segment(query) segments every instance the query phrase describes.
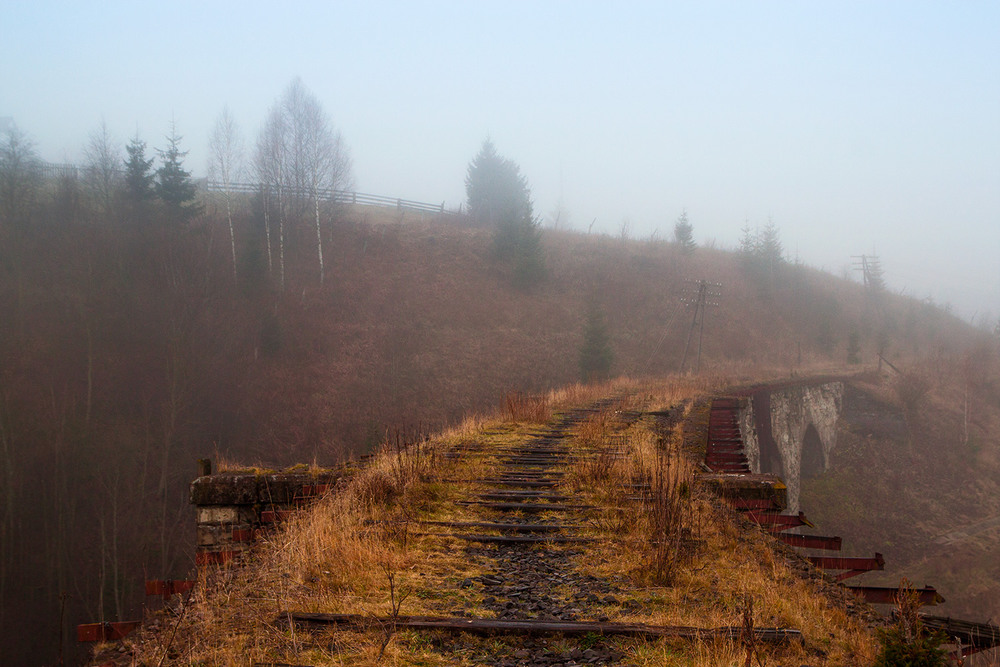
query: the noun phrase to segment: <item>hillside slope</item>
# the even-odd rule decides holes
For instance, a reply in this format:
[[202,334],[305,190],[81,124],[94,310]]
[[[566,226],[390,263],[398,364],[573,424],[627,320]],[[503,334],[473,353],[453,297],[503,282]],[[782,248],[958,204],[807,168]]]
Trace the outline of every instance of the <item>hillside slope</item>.
[[[236,220],[239,261],[234,282],[225,223],[211,214],[183,229],[88,219],[58,205],[39,213],[30,227],[0,229],[0,400],[0,459],[3,507],[0,525],[0,633],[19,649],[10,660],[46,659],[78,622],[131,617],[141,602],[141,577],[182,578],[191,566],[193,535],[186,500],[195,459],[210,456],[273,467],[312,460],[328,464],[371,449],[392,429],[433,431],[473,411],[491,409],[509,389],[539,392],[576,381],[588,309],[602,311],[609,330],[613,375],[663,376],[679,369],[693,315],[681,301],[698,279],[722,284],[721,296],[705,317],[701,361],[703,373],[725,372],[736,381],[845,363],[853,337],[860,360],[871,365],[878,349],[902,368],[958,368],[983,336],[934,306],[888,294],[867,295],[862,287],[799,265],[781,263],[762,271],[732,253],[702,247],[685,256],[672,243],[550,231],[543,233],[546,275],[528,290],[515,287],[510,268],[494,259],[491,233],[459,219],[372,208],[343,209],[323,231],[328,273],[320,286],[309,226],[289,225],[283,286],[275,249],[269,257],[258,210],[248,200]],[[994,456],[995,426],[981,427],[982,457]]]
[[[581,376],[578,363],[588,308],[596,308],[606,316],[614,359],[612,375],[661,376],[679,369],[694,312],[681,301],[693,297],[698,279],[721,284],[721,295],[705,317],[702,351],[702,368],[770,368],[788,372],[821,365],[846,363],[851,336],[857,337],[858,358],[873,364],[878,349],[896,362],[931,354],[955,355],[976,336],[969,328],[932,306],[882,293],[875,299],[861,287],[802,266],[785,264],[763,273],[746,266],[736,254],[701,248],[689,257],[669,242],[625,240],[563,232],[544,234],[547,275],[528,290],[514,287],[509,268],[493,259],[491,232],[462,226],[460,221],[422,220],[406,213],[401,218],[339,225],[332,230],[333,275],[321,290],[306,274],[279,305],[282,347],[263,361],[260,376],[267,383],[291,370],[299,382],[323,389],[309,392],[308,421],[297,413],[304,392],[289,391],[288,410],[272,411],[271,419],[293,414],[297,423],[330,420],[315,438],[319,452],[354,449],[364,438],[366,427],[412,422],[414,405],[420,405],[419,416],[433,427],[460,417],[464,411],[491,405],[509,388],[538,391],[575,381]],[[300,437],[292,425],[272,422],[276,438],[286,444]],[[692,369],[699,341],[695,330],[687,368]],[[276,459],[273,447],[260,451],[264,461]],[[353,415],[341,412],[345,404],[353,407]],[[294,444],[301,460],[302,443]]]
[[996,350],[981,349],[957,366],[928,363],[909,376],[887,375],[857,384],[848,394],[829,471],[803,483],[802,504],[812,519],[845,538],[845,549],[883,552],[887,560],[887,571],[871,578],[883,585],[896,585],[902,576],[919,585],[935,585],[948,601],[934,612],[991,623],[1000,617],[1000,524],[995,505],[1000,493],[1000,409],[995,381]]

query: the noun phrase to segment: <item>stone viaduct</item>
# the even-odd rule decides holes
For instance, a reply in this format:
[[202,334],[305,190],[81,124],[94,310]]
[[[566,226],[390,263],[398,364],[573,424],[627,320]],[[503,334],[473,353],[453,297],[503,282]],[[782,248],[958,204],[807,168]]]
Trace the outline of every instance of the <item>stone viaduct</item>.
[[844,384],[842,380],[826,379],[757,387],[746,391],[741,397],[739,419],[745,454],[753,473],[773,473],[781,476],[788,488],[788,510],[798,512],[801,481],[820,474],[828,468],[831,454],[837,444],[837,425],[843,408]]

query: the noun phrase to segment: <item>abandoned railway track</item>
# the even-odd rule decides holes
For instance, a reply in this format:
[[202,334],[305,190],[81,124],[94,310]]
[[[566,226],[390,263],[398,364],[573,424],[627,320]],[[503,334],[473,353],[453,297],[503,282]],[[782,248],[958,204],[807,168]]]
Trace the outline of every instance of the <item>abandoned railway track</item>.
[[[542,419],[509,419],[478,425],[436,443],[390,448],[348,479],[311,484],[306,491],[287,491],[288,505],[254,509],[288,528],[233,525],[232,535],[258,537],[257,547],[234,552],[229,544],[210,544],[204,562],[236,564],[203,569],[196,588],[173,601],[152,632],[146,627],[124,641],[116,662],[224,662],[238,655],[261,664],[356,665],[387,661],[401,665],[577,666],[582,665],[742,664],[753,655],[766,655],[767,664],[865,664],[876,648],[868,624],[875,616],[855,593],[879,603],[892,591],[859,585],[853,593],[818,568],[856,574],[882,565],[880,560],[815,554],[840,550],[840,538],[803,533],[804,515],[783,510],[780,480],[749,474],[729,401],[716,410],[675,393],[650,406],[649,399],[604,399]],[[694,475],[691,444],[699,440],[705,434],[700,454],[717,472]],[[301,500],[329,492],[308,512]],[[918,591],[928,604],[940,597],[931,588]],[[216,506],[206,517],[231,516]],[[227,528],[210,524],[214,536]]]
[[[468,481],[469,496],[453,503],[468,513],[463,521],[419,521],[420,526],[456,530],[461,532],[423,532],[422,537],[464,541],[465,560],[483,572],[453,584],[481,599],[482,616],[457,608],[451,616],[386,616],[374,618],[356,614],[326,614],[287,612],[283,619],[299,628],[332,627],[371,628],[373,624],[398,629],[458,633],[470,633],[508,637],[508,650],[471,656],[470,663],[510,667],[521,665],[631,664],[622,650],[606,640],[618,636],[709,642],[722,639],[774,644],[801,641],[801,632],[786,628],[747,628],[736,626],[706,628],[611,622],[608,613],[622,604],[621,593],[627,585],[625,576],[598,577],[581,573],[576,562],[586,557],[586,549],[565,546],[586,544],[601,539],[586,532],[591,514],[600,509],[593,504],[577,502],[569,481],[573,465],[601,458],[595,452],[584,452],[567,444],[582,421],[611,407],[612,401],[606,400],[587,408],[568,411],[555,419],[547,429],[529,433],[508,447],[466,446],[462,452],[449,452],[449,458],[476,457],[488,459],[489,475]],[[620,451],[609,454],[613,458],[624,456]],[[549,640],[555,636],[562,637],[558,644]]]
[[[614,637],[661,638],[691,642],[712,642],[722,639],[751,647],[766,644],[801,643],[802,635],[799,629],[737,625],[704,628],[687,626],[612,622],[611,615],[636,604],[622,596],[632,585],[625,575],[597,576],[580,571],[579,563],[589,555],[585,545],[602,539],[591,531],[596,515],[605,509],[580,500],[573,486],[575,467],[586,461],[592,466],[610,465],[625,456],[616,435],[613,446],[600,452],[583,450],[572,442],[582,421],[612,409],[613,401],[605,400],[583,409],[570,410],[560,415],[545,429],[526,433],[506,446],[478,442],[448,453],[450,459],[475,458],[485,461],[488,474],[467,481],[467,496],[453,500],[454,508],[464,514],[461,520],[422,520],[420,537],[463,543],[464,560],[481,573],[452,583],[457,589],[479,600],[479,613],[470,613],[468,603],[446,616],[412,616],[396,614],[374,618],[357,614],[321,614],[289,611],[276,619],[304,630],[318,627],[389,628],[400,630],[463,634],[471,633],[507,638],[501,649],[463,656],[463,663],[513,667],[517,665],[556,665],[568,667],[585,664],[634,665],[621,647],[609,641]],[[627,484],[618,502],[649,503],[649,496],[634,496],[637,490],[648,491],[650,484]],[[621,420],[626,427],[641,416],[635,412]],[[441,642],[442,654],[455,647],[455,643]]]

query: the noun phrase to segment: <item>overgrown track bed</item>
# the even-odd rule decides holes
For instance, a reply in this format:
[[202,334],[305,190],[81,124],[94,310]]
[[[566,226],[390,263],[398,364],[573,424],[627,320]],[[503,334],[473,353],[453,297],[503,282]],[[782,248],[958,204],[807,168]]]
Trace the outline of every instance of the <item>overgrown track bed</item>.
[[[453,592],[468,600],[450,616],[384,616],[376,619],[354,614],[292,614],[287,621],[304,629],[317,626],[392,627],[395,631],[410,630],[484,634],[495,638],[490,650],[469,651],[467,643],[457,640],[436,642],[436,654],[447,662],[505,667],[524,665],[635,664],[637,642],[654,638],[706,644],[724,641],[765,645],[801,642],[801,632],[787,628],[758,628],[733,625],[708,628],[611,621],[632,614],[643,615],[642,604],[632,597],[633,579],[621,573],[599,575],[585,571],[589,553],[582,545],[609,540],[601,515],[609,508],[580,500],[580,470],[598,471],[621,464],[629,455],[623,434],[602,433],[601,447],[584,446],[578,435],[582,422],[596,420],[603,430],[610,416],[614,429],[627,429],[641,418],[641,413],[617,411],[609,399],[585,409],[562,413],[544,429],[511,434],[501,445],[487,438],[467,445],[448,457],[483,459],[486,474],[466,480],[465,494],[451,501],[462,520],[425,520],[418,522],[428,531],[419,535],[443,540],[442,548],[451,549],[447,537],[465,542],[463,561],[479,574],[451,582]],[[622,484],[613,511],[637,512],[643,503],[649,504],[654,480]],[[628,647],[614,637],[633,637]],[[456,532],[433,532],[433,528],[449,529]]]
[[688,438],[683,409],[673,394],[645,413],[651,399],[607,400],[549,417],[478,424],[430,443],[387,449],[338,492],[319,502],[313,511],[292,515],[286,528],[267,534],[240,567],[204,570],[191,602],[177,606],[160,621],[161,634],[137,638],[120,656],[135,664],[225,664],[368,665],[485,665],[507,667],[596,664],[625,666],[742,664],[748,653],[761,655],[768,665],[867,664],[872,656],[869,635],[823,595],[811,576],[788,566],[759,530],[742,527],[693,483],[693,464],[683,452]]
[[[493,547],[470,546],[465,549],[468,560],[482,568],[484,574],[461,583],[482,596],[482,605],[497,621],[481,620],[491,632],[513,633],[524,636],[560,633],[569,635],[568,625],[583,619],[607,622],[607,615],[589,618],[592,602],[618,603],[613,594],[617,589],[615,583],[577,574],[572,564],[582,551],[556,547],[558,543],[588,539],[578,535],[582,522],[581,512],[594,507],[572,501],[572,495],[563,488],[567,464],[578,459],[565,444],[573,429],[589,412],[575,411],[558,417],[547,430],[531,433],[519,445],[491,454],[496,460],[496,476],[479,480],[483,487],[476,489],[481,522],[488,522],[501,534],[495,538],[500,543]],[[543,639],[514,649],[508,654],[475,659],[474,664],[510,665],[525,664],[617,664],[624,658],[622,654],[601,642],[590,639],[586,645],[569,640],[555,653]],[[543,543],[510,536],[526,529],[546,532]],[[600,634],[596,628],[589,626],[583,633]],[[546,492],[532,491],[535,485],[545,485]],[[504,483],[493,488],[494,479]],[[508,502],[481,502],[502,499]]]

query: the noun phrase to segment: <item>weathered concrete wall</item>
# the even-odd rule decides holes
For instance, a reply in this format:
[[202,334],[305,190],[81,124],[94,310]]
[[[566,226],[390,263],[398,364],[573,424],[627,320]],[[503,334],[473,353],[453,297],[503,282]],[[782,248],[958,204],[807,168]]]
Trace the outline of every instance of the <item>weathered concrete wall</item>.
[[781,475],[788,487],[788,510],[795,512],[799,511],[799,494],[805,456],[807,472],[817,473],[826,469],[832,451],[836,446],[837,423],[842,412],[844,385],[839,380],[813,385],[800,385],[756,391],[742,403],[739,417],[744,449],[752,471],[756,473],[766,472]]

